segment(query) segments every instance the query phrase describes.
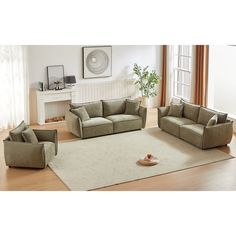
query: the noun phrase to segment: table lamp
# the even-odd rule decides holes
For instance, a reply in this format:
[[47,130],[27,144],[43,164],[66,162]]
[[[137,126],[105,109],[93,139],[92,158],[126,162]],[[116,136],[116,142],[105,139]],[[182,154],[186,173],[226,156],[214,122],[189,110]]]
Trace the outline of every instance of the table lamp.
[[66,87],[71,88],[76,84],[76,79],[74,75],[69,75],[71,76],[65,76],[65,81]]

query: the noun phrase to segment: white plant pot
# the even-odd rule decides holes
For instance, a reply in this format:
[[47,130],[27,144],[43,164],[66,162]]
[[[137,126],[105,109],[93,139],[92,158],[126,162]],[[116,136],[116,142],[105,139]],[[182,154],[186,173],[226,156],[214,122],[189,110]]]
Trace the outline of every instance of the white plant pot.
[[142,97],[140,98],[141,104],[141,105],[145,107],[150,108],[154,107],[154,98]]

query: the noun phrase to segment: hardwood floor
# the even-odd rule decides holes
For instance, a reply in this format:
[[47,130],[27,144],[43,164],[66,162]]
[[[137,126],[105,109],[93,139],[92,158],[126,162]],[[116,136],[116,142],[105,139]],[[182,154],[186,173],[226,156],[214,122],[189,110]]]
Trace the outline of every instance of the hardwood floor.
[[[154,190],[213,190],[236,190],[236,158],[224,161],[223,161],[172,173],[149,178],[116,185],[109,187],[97,189],[101,191],[126,191],[137,190],[135,191],[143,190],[147,191]],[[9,130],[0,131],[0,138],[1,142],[0,147],[0,190],[32,190],[36,191],[41,190],[55,191],[56,190],[69,190],[64,184],[54,173],[49,167],[42,170],[27,169],[19,168],[9,168],[5,166],[3,151],[3,145],[2,141],[8,134]],[[31,127],[41,129],[58,129],[59,139],[61,141],[69,141],[78,138],[68,132],[64,123],[41,126],[36,125]],[[147,127],[156,126],[157,118],[156,109],[149,109],[147,119]],[[234,156],[236,156],[236,136],[235,134],[230,145],[219,148],[221,150]]]

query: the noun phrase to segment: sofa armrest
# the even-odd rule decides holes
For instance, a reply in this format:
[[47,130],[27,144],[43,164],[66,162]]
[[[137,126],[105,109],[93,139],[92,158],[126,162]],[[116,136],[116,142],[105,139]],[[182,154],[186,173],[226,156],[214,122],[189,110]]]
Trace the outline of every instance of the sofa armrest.
[[142,106],[140,106],[139,109],[139,116],[143,117],[142,118],[142,128],[145,128],[147,115],[147,108]]
[[65,115],[66,124],[69,131],[75,135],[81,138],[83,138],[82,126],[82,122],[80,118],[76,115],[69,111],[67,111]]
[[58,148],[58,139],[57,130],[45,130],[33,129],[33,130],[35,134],[38,139],[38,141],[42,142],[45,141],[53,142],[55,145],[55,153],[57,156]]
[[165,106],[167,107],[159,107],[158,110],[158,125],[160,129],[161,127],[160,126],[160,122],[161,118],[167,116],[168,112],[169,112],[170,106]]
[[42,144],[35,144],[23,142],[18,142],[10,141],[6,139],[2,142],[4,142],[4,152],[5,162],[7,166],[26,167],[40,168],[44,168],[46,164],[44,152],[44,145]]
[[203,145],[202,143],[203,149],[212,148],[214,147],[226,145],[230,143],[232,138],[233,132],[233,123],[232,121],[228,121],[225,123],[219,124],[212,126],[204,127],[203,140]]

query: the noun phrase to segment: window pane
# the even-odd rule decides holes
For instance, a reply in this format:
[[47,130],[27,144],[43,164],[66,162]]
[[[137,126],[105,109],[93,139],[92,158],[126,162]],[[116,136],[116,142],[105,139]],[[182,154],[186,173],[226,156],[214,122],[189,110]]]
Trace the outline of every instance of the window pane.
[[191,74],[187,72],[184,72],[183,79],[184,80],[182,80],[184,84],[190,85],[191,83],[191,77],[190,76]]
[[183,97],[189,100],[190,100],[190,86],[183,85]]
[[187,57],[180,56],[179,59],[179,68],[186,69],[184,70],[189,70],[190,64],[190,59]]
[[179,53],[179,46],[177,45],[178,46],[174,46],[174,55],[178,55]]
[[177,96],[182,97],[182,84],[179,84],[178,82],[177,87]]
[[179,66],[179,57],[180,56],[176,55],[174,57],[174,68],[178,68]]
[[191,57],[192,55],[192,46],[188,45],[180,45],[179,48],[179,52],[178,52],[180,55],[189,56]]
[[177,80],[174,80],[180,83],[182,83],[182,79],[183,77],[181,71],[177,70],[176,69],[176,74],[175,79]]

